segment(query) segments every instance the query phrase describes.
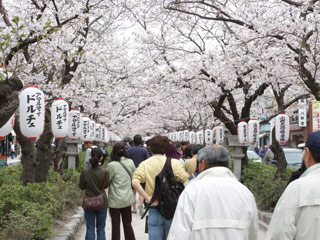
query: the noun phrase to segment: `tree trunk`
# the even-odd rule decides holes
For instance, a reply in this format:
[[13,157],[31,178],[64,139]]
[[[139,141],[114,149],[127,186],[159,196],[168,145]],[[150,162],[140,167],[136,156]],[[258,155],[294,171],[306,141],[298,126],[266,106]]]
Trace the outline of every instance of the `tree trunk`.
[[63,172],[63,161],[65,156],[67,145],[65,141],[66,140],[60,140],[56,139],[56,146],[55,148],[53,162],[54,160],[54,169],[55,171],[60,173],[61,175]]
[[51,116],[49,108],[46,108],[45,125],[44,131],[38,140],[36,146],[37,150],[36,155],[36,163],[35,181],[38,182],[44,182],[47,180],[48,172],[50,165],[52,161],[53,154],[52,145],[51,146],[52,142],[53,135],[51,129],[51,124],[50,122]]
[[1,115],[0,122],[0,128],[7,122],[17,109],[19,105],[19,92],[23,87],[23,85],[19,78],[15,77],[13,77],[8,80],[0,81],[0,117]]
[[16,116],[16,120],[14,128],[15,133],[16,131],[17,141],[18,139],[20,146],[21,144],[21,152],[22,156],[21,157],[22,171],[21,180],[23,185],[25,185],[30,182],[35,182],[35,171],[36,167],[35,154],[35,145],[34,141],[32,141],[28,140],[25,136],[23,136],[20,130],[19,117],[20,116]]
[[272,131],[272,146],[271,144],[270,149],[274,154],[274,159],[278,160],[277,161],[277,169],[276,176],[280,176],[284,174],[286,171],[287,163],[285,157],[284,152],[279,143],[276,139],[275,136],[275,126]]

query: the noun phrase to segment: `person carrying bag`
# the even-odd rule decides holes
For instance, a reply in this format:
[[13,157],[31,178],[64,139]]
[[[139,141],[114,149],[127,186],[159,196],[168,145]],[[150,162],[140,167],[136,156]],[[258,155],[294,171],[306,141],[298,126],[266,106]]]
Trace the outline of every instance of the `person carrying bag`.
[[86,222],[86,240],[95,240],[95,228],[97,233],[97,240],[105,240],[105,228],[107,213],[108,204],[108,200],[104,189],[108,188],[109,184],[109,173],[98,164],[103,160],[103,151],[99,148],[95,148],[91,150],[90,167],[85,168],[81,173],[80,177],[79,188],[85,190],[85,196],[83,202],[84,213]]

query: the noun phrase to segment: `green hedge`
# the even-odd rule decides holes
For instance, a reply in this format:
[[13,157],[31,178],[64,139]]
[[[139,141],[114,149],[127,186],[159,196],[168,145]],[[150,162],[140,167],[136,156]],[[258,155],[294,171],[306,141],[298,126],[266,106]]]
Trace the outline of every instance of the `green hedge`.
[[55,217],[61,217],[63,210],[67,207],[73,207],[81,204],[81,200],[82,193],[77,186],[80,173],[75,170],[65,170],[64,174],[62,178],[56,173],[51,170],[49,172],[47,183],[31,183],[26,186],[22,186],[20,182],[21,170],[21,165],[19,166],[9,166],[5,168],[0,168],[0,239],[48,239],[52,234],[51,230]]
[[276,169],[275,167],[261,163],[254,163],[251,161],[249,161],[248,167],[245,168],[242,173],[242,181],[253,193],[256,199],[259,210],[273,212],[276,204],[279,198],[283,192],[291,175],[293,170],[287,168],[286,174],[281,177],[275,177]]

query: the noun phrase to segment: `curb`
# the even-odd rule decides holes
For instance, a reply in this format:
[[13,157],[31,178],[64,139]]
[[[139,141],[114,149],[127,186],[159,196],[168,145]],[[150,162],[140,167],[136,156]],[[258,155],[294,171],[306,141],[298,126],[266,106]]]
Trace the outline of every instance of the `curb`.
[[80,227],[84,221],[84,212],[82,207],[79,207],[75,215],[73,215],[71,221],[67,224],[64,227],[58,235],[58,236],[53,239],[55,240],[73,240],[75,235]]

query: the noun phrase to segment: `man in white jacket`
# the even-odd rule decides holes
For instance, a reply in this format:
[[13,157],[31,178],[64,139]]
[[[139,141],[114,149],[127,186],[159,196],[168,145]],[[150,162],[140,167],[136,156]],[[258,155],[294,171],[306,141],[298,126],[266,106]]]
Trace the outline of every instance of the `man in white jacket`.
[[256,240],[258,233],[258,223],[256,203],[253,194],[243,185],[239,182],[234,175],[228,168],[229,162],[229,158],[227,150],[223,147],[219,145],[204,147],[199,155],[199,167],[200,174],[193,180],[189,184],[185,189],[180,196],[176,210],[169,233],[168,240]]
[[305,147],[304,162],[307,169],[300,177],[300,178],[290,183],[280,198],[275,208],[267,233],[267,240],[316,240],[320,239],[320,157],[320,132],[313,132],[308,138]]

